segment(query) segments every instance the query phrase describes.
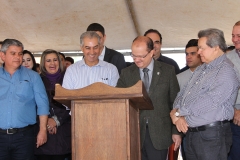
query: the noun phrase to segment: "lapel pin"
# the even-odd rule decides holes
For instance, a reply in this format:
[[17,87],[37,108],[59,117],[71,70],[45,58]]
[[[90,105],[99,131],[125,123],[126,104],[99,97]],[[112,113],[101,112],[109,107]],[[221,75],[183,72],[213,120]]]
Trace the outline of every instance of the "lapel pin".
[[157,72],[157,75],[161,74],[159,73],[161,72]]

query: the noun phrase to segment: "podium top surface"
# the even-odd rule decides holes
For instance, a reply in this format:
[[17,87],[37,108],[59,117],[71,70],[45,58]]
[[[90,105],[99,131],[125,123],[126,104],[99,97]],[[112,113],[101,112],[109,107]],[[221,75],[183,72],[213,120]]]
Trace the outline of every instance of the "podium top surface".
[[150,98],[149,97],[141,80],[134,85],[134,86],[127,88],[118,88],[110,86],[100,82],[94,83],[86,87],[80,89],[70,90],[63,88],[60,84],[56,84],[55,90],[55,94],[54,99],[58,101],[63,104],[67,105],[70,109],[72,99],[73,100],[91,100],[112,99],[130,99],[130,100],[133,104],[134,105],[140,109],[145,109],[149,110],[153,109],[153,106]]

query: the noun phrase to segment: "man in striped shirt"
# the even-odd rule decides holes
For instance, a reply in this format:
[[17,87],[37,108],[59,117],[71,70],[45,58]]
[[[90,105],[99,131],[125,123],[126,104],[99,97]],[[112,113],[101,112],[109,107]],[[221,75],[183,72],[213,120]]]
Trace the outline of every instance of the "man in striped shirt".
[[100,50],[100,44],[101,40],[99,36],[96,32],[92,31],[88,31],[88,32],[83,33],[80,38],[80,45],[81,49],[83,52],[84,56],[83,60],[80,61],[75,63],[67,68],[63,81],[63,87],[67,89],[77,89],[85,87],[92,84],[96,82],[101,82],[111,86],[115,86],[119,77],[118,71],[116,67],[114,65],[101,60],[99,60]]
[[239,81],[236,73],[234,69],[234,66],[224,53],[227,48],[224,37],[223,32],[217,29],[209,29],[203,30],[198,33],[199,40],[198,41],[198,53],[200,56],[203,64],[196,69],[187,84],[178,94],[174,102],[173,109],[170,114],[173,122],[180,132],[186,133],[186,147],[185,152],[187,160],[226,160],[232,142],[231,131],[229,120],[233,118],[234,111],[233,106],[236,99],[239,87]]

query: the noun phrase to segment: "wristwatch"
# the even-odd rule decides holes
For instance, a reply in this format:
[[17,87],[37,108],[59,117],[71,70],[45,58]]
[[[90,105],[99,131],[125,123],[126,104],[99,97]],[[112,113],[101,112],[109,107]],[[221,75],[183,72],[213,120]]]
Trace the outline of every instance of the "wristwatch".
[[178,108],[176,112],[175,111],[175,116],[178,117],[180,116],[180,113],[178,112]]

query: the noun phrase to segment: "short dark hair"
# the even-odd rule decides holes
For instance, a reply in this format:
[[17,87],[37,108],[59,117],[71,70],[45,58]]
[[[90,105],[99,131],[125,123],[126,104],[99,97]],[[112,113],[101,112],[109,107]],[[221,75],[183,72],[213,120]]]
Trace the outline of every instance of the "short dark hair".
[[86,31],[97,31],[101,32],[104,37],[105,35],[105,30],[103,26],[101,24],[97,23],[93,23],[88,26]]
[[69,61],[72,65],[74,63],[74,59],[71,57],[67,57],[66,56],[65,61]]
[[235,46],[228,46],[227,51],[230,51],[235,49]]
[[59,52],[58,51],[59,55],[62,55],[65,61],[65,55],[63,53]]
[[38,70],[36,70],[37,66],[35,59],[33,55],[30,51],[26,50],[23,50],[23,55],[27,54],[31,56],[29,57],[31,57],[33,62],[33,66],[32,70],[36,71]]
[[189,40],[185,48],[188,49],[186,48],[193,47],[198,47],[198,39],[193,39]]
[[144,37],[145,36],[150,33],[154,33],[158,34],[158,35],[160,39],[160,43],[162,44],[162,36],[158,30],[154,29],[150,29],[148,30],[144,33]]
[[[0,41],[0,45],[2,46],[3,42],[4,41]],[[1,52],[1,48],[0,46],[0,50]]]

